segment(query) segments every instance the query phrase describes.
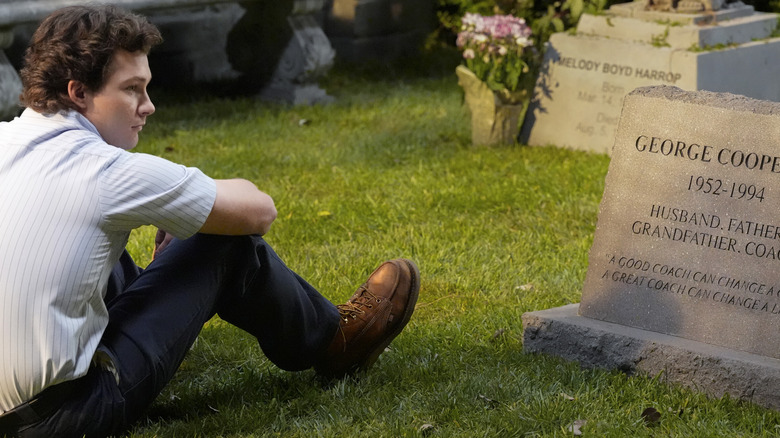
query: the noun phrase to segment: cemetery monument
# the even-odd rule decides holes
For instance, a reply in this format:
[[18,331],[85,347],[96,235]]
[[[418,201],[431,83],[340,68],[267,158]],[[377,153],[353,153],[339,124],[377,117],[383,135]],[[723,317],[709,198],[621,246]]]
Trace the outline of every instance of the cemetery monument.
[[624,96],[637,87],[653,85],[672,85],[689,91],[702,90],[733,93],[764,100],[780,101],[780,38],[772,38],[778,24],[777,14],[761,13],[739,1],[726,3],[721,0],[640,0],[633,2],[613,5],[602,15],[582,14],[574,35],[566,32],[553,34],[548,42],[541,72],[520,135],[520,143],[536,146],[553,145],[610,154]]
[[524,314],[524,351],[558,355],[585,365],[660,375],[662,380],[680,383],[715,396],[726,394],[780,410],[780,299],[780,129],[780,103],[761,101],[728,93],[692,92],[669,86],[639,87],[626,96],[617,132],[580,303]]

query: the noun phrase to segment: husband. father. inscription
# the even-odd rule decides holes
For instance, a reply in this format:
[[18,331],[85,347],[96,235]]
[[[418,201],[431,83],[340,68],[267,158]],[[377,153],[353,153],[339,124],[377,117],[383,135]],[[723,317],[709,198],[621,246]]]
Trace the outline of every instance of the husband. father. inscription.
[[774,341],[780,334],[780,160],[780,104],[760,101],[725,93],[688,92],[669,86],[639,88],[626,97],[603,197],[580,306],[580,314],[587,317],[658,332],[780,359],[780,348]]

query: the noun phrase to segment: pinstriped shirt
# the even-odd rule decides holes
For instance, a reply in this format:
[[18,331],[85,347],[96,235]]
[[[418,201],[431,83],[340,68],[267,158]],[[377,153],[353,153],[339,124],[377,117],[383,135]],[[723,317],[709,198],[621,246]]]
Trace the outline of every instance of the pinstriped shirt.
[[198,231],[210,212],[216,196],[216,183],[197,169],[185,167],[151,155],[128,152],[104,143],[93,124],[75,111],[45,116],[28,109],[13,121],[0,123],[0,414],[28,400],[48,386],[85,375],[109,318],[103,300],[110,271],[121,255],[131,230],[143,225],[154,225],[180,238],[187,238]]

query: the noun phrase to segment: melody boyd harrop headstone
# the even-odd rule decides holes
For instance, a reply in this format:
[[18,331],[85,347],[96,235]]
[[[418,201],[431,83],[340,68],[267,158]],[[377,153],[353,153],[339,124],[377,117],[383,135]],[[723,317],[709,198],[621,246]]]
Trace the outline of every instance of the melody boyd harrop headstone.
[[[568,306],[563,313],[532,312],[523,316],[526,327],[525,346],[528,351],[544,351],[577,360],[592,355],[585,360],[600,367],[600,355],[611,354],[607,366],[658,372],[675,366],[681,382],[718,395],[725,391],[739,397],[750,397],[767,406],[780,408],[780,307],[780,104],[725,93],[689,92],[668,85],[635,89],[625,99],[589,259],[589,265],[578,310]],[[660,344],[676,345],[674,354],[661,348]],[[673,381],[676,373],[667,371],[664,376]],[[679,353],[681,348],[697,352],[687,355]],[[611,323],[595,328],[602,321]]]
[[543,65],[520,133],[520,142],[535,146],[553,145],[603,153],[611,153],[624,96],[637,87],[656,85],[671,85],[687,90],[704,90],[735,93],[759,99],[779,101],[780,95],[780,38],[771,37],[777,25],[777,14],[760,13],[739,1],[730,3],[718,10],[685,13],[649,10],[648,0],[640,0],[612,5],[605,13],[597,15],[582,14],[574,35],[568,32],[552,34],[547,45]]

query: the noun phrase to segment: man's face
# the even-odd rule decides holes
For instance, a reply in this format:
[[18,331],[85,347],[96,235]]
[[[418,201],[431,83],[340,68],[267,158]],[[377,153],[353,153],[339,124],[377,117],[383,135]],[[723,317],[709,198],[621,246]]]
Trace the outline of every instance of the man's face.
[[138,135],[146,122],[146,118],[156,110],[147,93],[146,89],[151,79],[151,74],[146,54],[139,52],[130,52],[119,49],[113,56],[109,69],[109,75],[100,91],[85,91],[85,107],[82,113],[87,119],[95,125],[102,138],[109,144],[127,150],[134,148],[138,142]]

